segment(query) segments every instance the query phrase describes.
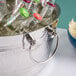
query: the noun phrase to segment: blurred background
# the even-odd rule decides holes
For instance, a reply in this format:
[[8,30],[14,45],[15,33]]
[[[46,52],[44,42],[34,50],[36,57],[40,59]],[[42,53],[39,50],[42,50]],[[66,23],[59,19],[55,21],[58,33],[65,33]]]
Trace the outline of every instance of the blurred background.
[[56,0],[56,3],[60,6],[61,10],[61,12],[58,26],[59,28],[63,28],[67,29],[68,27],[68,25],[72,18],[74,18],[75,22],[76,20],[76,0]]

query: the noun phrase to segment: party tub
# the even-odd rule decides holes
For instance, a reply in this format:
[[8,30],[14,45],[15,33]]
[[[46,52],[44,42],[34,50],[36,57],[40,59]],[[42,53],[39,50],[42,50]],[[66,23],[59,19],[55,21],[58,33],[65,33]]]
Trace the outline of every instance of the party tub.
[[[5,31],[0,33],[0,76],[32,76],[30,75],[34,76],[43,68],[45,63],[48,61],[49,61],[50,57],[51,59],[55,53],[58,46],[58,38],[57,33],[52,29],[54,28],[48,29],[46,26],[48,26],[49,28],[49,25],[45,25],[45,26],[43,26],[40,27],[33,30],[34,29],[30,30],[26,30],[30,33],[24,32],[23,31],[23,35],[20,31],[20,33],[12,33],[14,34],[10,33],[12,34],[8,33],[10,34],[6,33],[5,35]],[[57,20],[58,20],[60,12],[58,5],[54,10],[57,15],[56,17],[50,24]],[[55,48],[52,48],[52,46],[55,46]],[[40,25],[44,24],[42,23],[40,24],[38,25]],[[8,27],[11,28],[13,27]]]

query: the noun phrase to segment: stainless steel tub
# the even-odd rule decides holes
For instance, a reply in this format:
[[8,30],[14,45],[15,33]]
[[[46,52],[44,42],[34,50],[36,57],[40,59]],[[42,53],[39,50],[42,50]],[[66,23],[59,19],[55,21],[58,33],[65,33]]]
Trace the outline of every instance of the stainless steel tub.
[[[47,25],[44,26],[39,28],[31,31],[27,34],[28,33],[24,34],[26,33],[20,35],[10,36],[1,36],[0,39],[0,76],[31,76],[32,73],[32,76],[33,76],[38,72],[42,69],[39,67],[44,67],[43,64],[50,60],[47,60],[52,57],[53,57],[54,53],[55,54],[58,44],[58,37],[56,33],[55,34],[53,38],[52,36],[54,35],[50,35],[45,29]],[[58,7],[56,8],[55,9],[58,15],[56,19],[55,19],[56,21],[59,17],[59,11]],[[51,46],[55,46],[55,48],[51,48],[53,47]],[[36,71],[35,73],[34,70],[31,69],[35,69]],[[29,39],[30,37],[30,41]],[[53,45],[52,44],[53,42]]]

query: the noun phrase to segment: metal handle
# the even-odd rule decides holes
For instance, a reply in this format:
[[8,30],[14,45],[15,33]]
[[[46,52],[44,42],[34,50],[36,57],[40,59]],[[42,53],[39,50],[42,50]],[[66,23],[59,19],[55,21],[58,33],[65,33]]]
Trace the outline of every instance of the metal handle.
[[45,60],[40,62],[33,58],[31,54],[31,50],[29,50],[29,55],[32,60],[37,63],[43,63],[47,61],[52,57],[53,57],[56,52],[56,51],[58,47],[59,38],[57,34],[56,32],[56,34],[57,40],[55,49],[54,50],[52,54],[48,56],[50,57],[49,58]]

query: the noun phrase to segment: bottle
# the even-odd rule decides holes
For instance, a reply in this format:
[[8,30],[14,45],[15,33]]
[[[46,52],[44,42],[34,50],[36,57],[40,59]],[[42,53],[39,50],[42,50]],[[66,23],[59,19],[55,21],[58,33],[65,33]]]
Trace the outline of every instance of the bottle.
[[6,6],[6,0],[1,0],[0,3],[0,22],[1,22],[3,18],[7,13],[8,15],[8,10]]
[[55,1],[56,0],[50,1],[46,2],[46,4],[43,8],[40,14],[43,18],[45,15],[46,13],[47,15],[46,16],[50,14],[51,15],[53,11],[54,7],[57,7],[54,5]]
[[[54,2],[51,1],[47,2],[47,3],[43,8],[40,14],[43,18],[43,19],[40,24],[43,25],[49,25],[52,21],[53,23],[53,19],[54,20],[52,15],[55,14],[53,12],[55,7],[57,6],[53,4],[55,2],[55,0],[53,0]],[[56,17],[56,16],[55,15],[55,17]]]

